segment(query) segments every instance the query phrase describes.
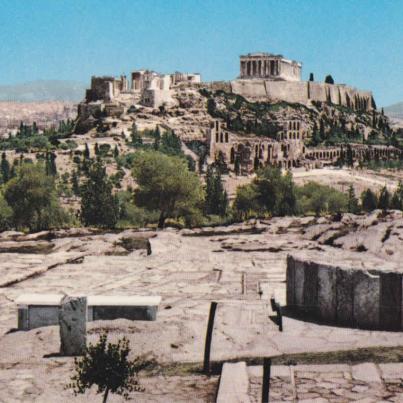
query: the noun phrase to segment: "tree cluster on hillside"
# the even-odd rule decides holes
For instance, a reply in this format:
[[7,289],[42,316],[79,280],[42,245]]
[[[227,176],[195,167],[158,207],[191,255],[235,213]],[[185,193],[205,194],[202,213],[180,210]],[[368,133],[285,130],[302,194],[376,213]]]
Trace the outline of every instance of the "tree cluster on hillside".
[[0,139],[0,150],[14,150],[17,152],[27,152],[33,149],[36,150],[49,150],[53,148],[72,149],[76,148],[77,144],[71,140],[61,143],[60,140],[68,138],[72,134],[74,127],[74,122],[70,120],[60,122],[58,128],[53,127],[42,131],[39,130],[35,122],[31,125],[27,125],[22,122],[16,134],[14,135],[10,133],[7,138]]

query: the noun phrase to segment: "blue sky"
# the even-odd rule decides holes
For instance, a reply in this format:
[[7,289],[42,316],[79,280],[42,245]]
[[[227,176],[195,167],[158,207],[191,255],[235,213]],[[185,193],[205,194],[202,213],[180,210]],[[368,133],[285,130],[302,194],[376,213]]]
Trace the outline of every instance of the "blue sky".
[[258,51],[280,53],[290,58],[303,62],[303,78],[314,72],[316,81],[322,81],[326,74],[332,74],[336,82],[348,83],[363,89],[372,89],[378,105],[386,105],[403,100],[403,0],[251,0],[247,1],[233,0],[145,0],[0,0],[0,84],[10,84],[40,79],[74,80],[89,83],[91,75],[128,73],[136,68],[148,68],[163,72],[179,71],[200,72],[205,80],[234,79],[238,73],[238,56],[243,53]]

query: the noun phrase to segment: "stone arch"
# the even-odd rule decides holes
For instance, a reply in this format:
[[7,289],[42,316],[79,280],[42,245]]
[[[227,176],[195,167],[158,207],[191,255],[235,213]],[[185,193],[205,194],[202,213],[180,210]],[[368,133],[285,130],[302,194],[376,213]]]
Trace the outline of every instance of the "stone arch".
[[225,132],[225,142],[228,143],[228,132]]
[[220,142],[223,143],[223,133],[221,133],[220,136]]

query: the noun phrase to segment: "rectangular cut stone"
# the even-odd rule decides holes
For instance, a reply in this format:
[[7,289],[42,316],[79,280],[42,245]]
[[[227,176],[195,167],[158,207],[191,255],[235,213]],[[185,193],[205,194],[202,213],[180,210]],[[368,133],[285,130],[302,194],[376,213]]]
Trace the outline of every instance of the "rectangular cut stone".
[[299,261],[295,259],[294,268],[295,272],[294,281],[295,286],[294,287],[295,291],[294,292],[294,303],[297,308],[303,307],[304,303],[304,288],[305,270],[305,266],[304,262]]
[[111,320],[121,318],[132,320],[142,320],[151,321],[156,320],[157,310],[161,300],[161,296],[90,296],[88,299],[88,303],[92,310],[92,320]]
[[220,379],[216,402],[219,403],[249,403],[250,399],[248,395],[249,379],[245,362],[239,362],[237,363],[225,363],[223,366]]
[[337,292],[336,290],[337,308],[337,323],[344,325],[352,326],[354,325],[353,308],[353,301],[354,303],[353,294],[354,289],[353,276],[353,271],[350,270],[337,268],[336,273],[337,278],[336,282]]
[[[88,299],[88,321],[105,319],[110,320],[121,318],[132,320],[144,320],[151,321],[156,320],[157,311],[161,300],[161,296],[90,296]],[[18,306],[18,330],[27,330],[40,327],[59,324],[59,311],[60,305],[63,295],[53,294],[25,294],[16,299]]]
[[294,258],[290,255],[288,255],[287,258],[286,279],[286,294],[287,306],[294,306],[295,304],[295,263]]
[[313,262],[306,262],[304,270],[304,288],[303,293],[304,308],[306,312],[313,315],[317,315],[318,299],[318,265]]
[[156,320],[157,312],[157,306],[118,306],[92,306],[92,320],[112,320],[121,318],[124,319],[133,320],[152,321]]
[[22,305],[18,306],[18,329],[21,330],[28,330],[29,328],[29,307],[27,306]]
[[380,328],[387,330],[402,330],[402,277],[401,273],[386,272],[380,274]]
[[87,311],[87,297],[72,297],[66,296],[62,298],[59,314],[59,325],[61,345],[60,351],[61,355],[72,356],[84,354],[86,347],[86,333]]
[[332,322],[336,321],[336,311],[337,307],[336,294],[336,282],[337,278],[336,273],[336,269],[331,267],[321,266],[318,271],[318,315],[322,320]]
[[379,327],[380,303],[380,277],[372,275],[368,273],[360,271],[354,272],[354,296],[353,309],[354,321],[358,327],[363,328],[375,329]]

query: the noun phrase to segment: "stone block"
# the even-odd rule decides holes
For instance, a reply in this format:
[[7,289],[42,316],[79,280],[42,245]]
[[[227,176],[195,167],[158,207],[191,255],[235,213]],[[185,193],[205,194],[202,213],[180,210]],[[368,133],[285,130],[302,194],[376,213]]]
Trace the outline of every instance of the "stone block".
[[307,264],[303,261],[298,260],[294,260],[294,268],[295,272],[294,283],[294,305],[298,308],[303,308],[304,304],[304,291],[305,269],[305,264]]
[[313,262],[306,262],[304,269],[303,297],[304,309],[307,313],[314,316],[317,314],[318,302],[318,270],[320,266]]
[[137,320],[152,321],[156,320],[157,313],[161,298],[160,296],[88,296],[89,314],[89,320],[111,320],[121,318],[131,320]]
[[327,322],[335,322],[336,320],[337,303],[336,298],[336,283],[337,277],[335,268],[328,266],[321,266],[318,271],[318,317],[323,320]]
[[220,381],[216,402],[219,403],[226,403],[230,402],[235,403],[249,403],[250,399],[248,395],[249,379],[245,362],[240,362],[236,363],[224,363],[221,374]]
[[58,313],[60,301],[62,299],[62,295],[56,294],[24,294],[15,299],[18,307],[18,330],[28,330],[44,326],[57,325],[58,323]]
[[353,379],[359,381],[367,383],[381,383],[382,381],[378,370],[375,364],[371,363],[364,363],[362,364],[357,364],[359,365],[352,366],[352,375]]
[[395,272],[385,272],[380,274],[380,327],[385,330],[402,330],[402,274]]
[[59,314],[59,321],[61,346],[60,351],[61,355],[70,356],[81,355],[84,353],[86,346],[86,333],[87,311],[87,297],[72,297],[66,296],[62,298]]
[[336,290],[337,312],[337,323],[343,325],[354,326],[353,306],[354,300],[353,291],[354,293],[354,278],[352,270],[337,268],[336,271]]
[[287,258],[286,279],[286,296],[287,306],[291,307],[295,305],[295,262],[294,258],[290,255],[288,255]]
[[380,277],[377,275],[372,275],[366,272],[360,271],[356,271],[354,274],[354,287],[353,314],[356,325],[360,328],[364,328],[375,329],[379,327],[380,301]]

